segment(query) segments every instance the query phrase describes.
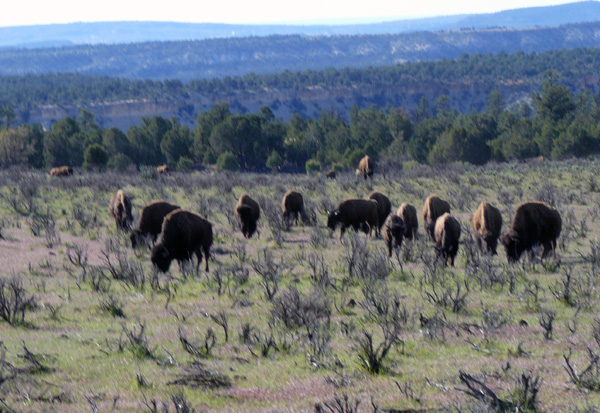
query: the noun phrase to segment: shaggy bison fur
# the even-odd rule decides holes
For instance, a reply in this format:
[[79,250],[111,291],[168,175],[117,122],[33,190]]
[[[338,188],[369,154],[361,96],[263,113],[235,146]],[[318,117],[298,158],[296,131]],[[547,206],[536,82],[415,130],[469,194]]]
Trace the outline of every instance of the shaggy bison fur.
[[289,190],[285,195],[282,201],[283,218],[285,222],[289,222],[293,218],[297,226],[299,219],[299,215],[302,216],[302,220],[306,220],[306,213],[305,213],[303,196],[298,192],[293,190]]
[[520,205],[516,211],[510,229],[501,237],[500,242],[505,246],[507,257],[509,262],[517,262],[524,251],[528,251],[531,257],[533,247],[538,244],[542,244],[542,258],[546,257],[551,251],[555,258],[556,241],[560,234],[562,226],[562,220],[559,213],[546,203],[540,202],[528,202]]
[[404,222],[406,227],[405,236],[408,240],[412,240],[417,238],[418,228],[418,221],[417,212],[416,208],[412,205],[407,203],[402,203],[397,211],[397,215],[402,218]]
[[132,205],[130,200],[127,196],[123,190],[119,189],[113,196],[110,203],[109,208],[110,213],[114,220],[116,225],[117,229],[122,231],[129,230],[133,221],[132,212]]
[[196,269],[198,269],[202,259],[203,251],[205,260],[205,271],[209,272],[209,265],[208,261],[210,254],[210,249],[213,242],[213,235],[212,224],[204,218],[199,215],[189,211],[178,209],[168,214],[163,221],[161,238],[151,251],[151,261],[155,265],[163,272],[168,271],[171,261],[175,259],[179,262],[181,267],[182,261],[191,260],[193,253],[197,258],[197,262]]
[[140,241],[147,236],[151,237],[153,244],[161,232],[163,221],[166,216],[173,211],[180,208],[179,206],[165,201],[153,201],[143,207],[139,219],[138,228],[132,231],[130,237],[132,248],[136,248]]
[[378,206],[378,228],[380,232],[382,227],[391,211],[391,202],[388,197],[381,193],[377,191],[373,191],[368,198],[377,202]]
[[487,253],[493,255],[497,255],[497,244],[500,234],[502,226],[502,217],[499,209],[493,206],[488,201],[483,201],[479,206],[474,215],[472,221],[472,225],[474,232],[474,237],[482,253]]
[[373,173],[374,173],[375,163],[375,162],[367,155],[361,159],[357,170],[357,176],[362,175],[364,179],[367,179],[367,177],[372,177]]
[[251,238],[257,229],[257,222],[260,217],[260,207],[258,203],[247,194],[243,193],[240,197],[235,209],[235,214],[245,238]]
[[50,174],[51,176],[55,176],[60,177],[69,176],[73,175],[73,168],[69,166],[62,166],[60,167],[56,167],[51,169]]
[[405,223],[400,216],[394,215],[389,215],[385,223],[383,231],[383,236],[386,244],[388,248],[388,256],[391,257],[392,255],[392,249],[397,250],[401,247],[406,229]]
[[378,206],[377,202],[373,200],[355,199],[348,199],[341,202],[336,209],[328,214],[327,227],[335,231],[338,225],[341,226],[340,239],[342,238],[347,228],[351,226],[357,231],[362,229],[370,235],[373,229],[378,233],[378,214],[377,210]]
[[458,251],[461,229],[460,224],[456,218],[446,212],[437,219],[435,225],[435,238],[436,246],[435,246],[438,258],[441,255],[444,259],[446,265],[449,261],[451,266],[454,266],[454,260]]
[[442,199],[435,195],[431,195],[426,199],[422,213],[424,222],[424,227],[426,232],[430,235],[431,239],[435,241],[434,231],[436,224],[436,220],[445,213],[450,213],[450,204],[446,201]]

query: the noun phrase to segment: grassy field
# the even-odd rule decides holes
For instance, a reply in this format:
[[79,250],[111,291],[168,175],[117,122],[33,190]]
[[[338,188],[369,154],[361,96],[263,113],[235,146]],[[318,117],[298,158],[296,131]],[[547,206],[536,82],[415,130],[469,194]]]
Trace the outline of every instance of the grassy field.
[[[486,410],[491,402],[507,410],[586,411],[600,405],[600,319],[596,318],[600,296],[600,246],[597,235],[600,225],[600,161],[573,161],[464,167],[459,165],[437,168],[412,165],[366,182],[344,174],[334,181],[312,176],[196,173],[157,177],[145,170],[140,174],[82,174],[55,180],[40,172],[0,171],[1,215],[0,290],[0,410],[17,411],[145,411],[307,411],[319,407],[325,411],[426,410]],[[419,240],[404,244],[399,256],[388,259],[383,240],[348,232],[342,242],[325,228],[327,210],[347,197],[366,197],[374,189],[389,195],[394,212],[402,202],[410,202],[420,211],[427,195],[435,193],[449,201],[463,228],[456,268],[446,268],[436,261],[432,242],[425,237],[420,216]],[[148,248],[132,251],[127,234],[118,233],[107,209],[110,198],[119,187],[133,198],[134,217],[149,200],[165,199],[202,214],[213,223],[215,239],[209,273],[173,263],[167,275],[152,270]],[[470,216],[484,199],[501,209],[506,229],[519,203],[543,199],[561,212],[563,226],[556,260],[523,257],[518,264],[508,265],[502,246],[494,258],[479,255],[471,236]],[[261,203],[260,236],[245,241],[236,225],[233,210],[237,200],[245,191]],[[280,202],[287,189],[300,191],[308,204],[310,223],[289,228],[282,222]],[[490,390],[478,400],[468,386]]]

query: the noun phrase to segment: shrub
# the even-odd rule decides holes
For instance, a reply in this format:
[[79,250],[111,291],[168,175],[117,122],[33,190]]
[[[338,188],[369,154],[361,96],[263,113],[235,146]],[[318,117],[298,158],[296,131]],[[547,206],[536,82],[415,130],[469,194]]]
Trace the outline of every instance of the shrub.
[[240,168],[237,158],[230,152],[225,152],[220,155],[218,159],[216,168],[218,172],[225,171],[236,171]]
[[181,156],[176,166],[176,170],[179,171],[184,172],[189,171],[193,168],[194,163],[191,159]]
[[132,160],[126,155],[122,153],[117,153],[108,160],[107,164],[107,168],[111,170],[115,170],[120,172],[124,172],[132,164]]
[[271,171],[272,172],[276,172],[280,169],[283,164],[283,160],[279,153],[277,151],[273,151],[266,161],[266,165]]
[[84,161],[83,168],[88,171],[90,170],[103,169],[106,167],[108,160],[109,155],[107,151],[99,144],[92,144],[85,150],[84,157]]
[[321,170],[321,165],[319,161],[312,159],[311,159],[306,162],[305,166],[307,174],[315,174],[320,172]]

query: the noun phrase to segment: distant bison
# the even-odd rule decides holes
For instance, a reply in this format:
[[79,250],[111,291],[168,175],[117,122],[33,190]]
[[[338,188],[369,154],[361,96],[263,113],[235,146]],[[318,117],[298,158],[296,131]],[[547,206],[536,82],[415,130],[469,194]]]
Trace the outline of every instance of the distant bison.
[[326,178],[331,179],[336,179],[336,174],[335,170],[331,170],[326,174]]
[[112,198],[110,202],[109,209],[111,215],[115,221],[117,229],[122,231],[129,230],[133,221],[132,212],[132,206],[131,202],[123,190],[119,189]]
[[360,160],[358,168],[356,172],[357,176],[358,176],[362,175],[364,179],[367,179],[367,177],[372,177],[373,173],[374,173],[375,163],[367,154],[365,157],[364,157]]
[[179,206],[165,201],[153,201],[143,207],[143,208],[140,214],[138,228],[132,231],[130,237],[132,248],[136,248],[137,246],[143,238],[151,236],[153,245],[161,231],[164,218],[171,212],[180,208]]
[[336,210],[332,211],[328,214],[327,227],[335,231],[338,225],[341,226],[340,239],[342,238],[347,228],[352,226],[356,232],[361,228],[370,235],[374,228],[377,232],[378,214],[377,210],[378,206],[377,202],[373,200],[355,199],[348,199],[341,202],[338,206]]
[[56,167],[51,169],[50,174],[52,176],[62,177],[69,176],[73,175],[73,168],[69,166],[63,166],[59,167]]
[[435,231],[434,229],[437,256],[442,256],[447,264],[449,260],[451,266],[454,266],[454,260],[458,251],[461,229],[460,224],[456,218],[446,212],[437,219],[435,225]]
[[164,164],[165,165],[158,166],[157,169],[157,173],[160,174],[170,175],[170,169],[168,165]]
[[155,245],[151,253],[151,261],[155,265],[163,272],[168,271],[171,261],[175,259],[181,264],[182,261],[191,260],[193,253],[197,258],[197,264],[196,269],[198,269],[202,259],[203,251],[205,260],[205,271],[209,272],[209,263],[210,249],[213,242],[213,237],[212,224],[201,216],[189,211],[178,209],[170,213],[165,217],[162,227],[162,234],[158,244]]
[[260,217],[260,207],[258,203],[247,194],[243,193],[240,197],[235,209],[235,213],[241,228],[243,235],[247,238],[251,238],[254,233],[257,229],[257,222]]
[[431,195],[426,199],[422,213],[424,222],[424,227],[426,232],[430,235],[431,239],[435,241],[434,229],[436,224],[436,220],[442,215],[450,212],[450,204],[446,201],[442,199],[435,195]]
[[483,201],[479,206],[474,215],[472,220],[472,224],[475,239],[481,251],[489,254],[496,255],[497,253],[496,249],[502,226],[502,217],[499,209],[493,206],[487,201]]
[[531,256],[533,245],[542,244],[542,259],[552,251],[555,258],[556,241],[560,234],[562,226],[562,220],[559,213],[547,204],[542,202],[528,202],[520,205],[516,211],[510,229],[501,237],[500,242],[505,246],[507,257],[509,262],[515,262],[519,260],[523,252],[527,250]]
[[397,211],[397,215],[402,218],[404,222],[406,227],[405,236],[408,240],[412,240],[417,238],[418,228],[418,223],[417,212],[416,208],[412,205],[407,203],[402,203]]
[[406,229],[405,223],[400,216],[394,215],[389,215],[385,222],[383,230],[383,236],[386,244],[388,248],[388,256],[391,257],[392,255],[392,249],[397,250],[401,247]]
[[289,222],[293,217],[297,226],[299,219],[299,215],[302,216],[303,220],[306,220],[306,213],[305,213],[303,196],[298,192],[293,190],[289,190],[285,195],[282,201],[283,218],[285,222]]
[[381,193],[377,191],[372,191],[368,198],[377,202],[378,206],[378,232],[380,232],[382,227],[391,211],[391,202],[388,197]]

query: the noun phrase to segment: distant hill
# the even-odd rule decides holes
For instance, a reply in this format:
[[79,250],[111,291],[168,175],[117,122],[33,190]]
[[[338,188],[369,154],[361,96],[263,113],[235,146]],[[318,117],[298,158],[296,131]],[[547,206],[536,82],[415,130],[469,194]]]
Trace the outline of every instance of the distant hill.
[[310,25],[238,25],[228,24],[153,22],[115,22],[62,24],[8,27],[0,28],[0,47],[32,48],[57,47],[69,45],[135,43],[153,41],[171,41],[258,36],[285,35],[322,36],[385,34],[393,34],[422,31],[457,30],[465,28],[476,29],[496,27],[519,29],[539,26],[550,27],[576,23],[600,21],[600,1],[582,1],[563,5],[517,9],[488,14],[469,14],[362,24]]
[[198,79],[276,73],[288,71],[321,70],[328,68],[357,68],[398,64],[410,62],[457,58],[465,54],[487,53],[542,52],[550,50],[600,47],[600,22],[568,25],[552,28],[506,29],[489,29],[409,33],[390,35],[364,35],[307,37],[295,35],[166,42],[153,42],[112,45],[94,45],[41,49],[6,49],[0,51],[0,75],[74,73],[136,79],[177,79],[183,81]]

